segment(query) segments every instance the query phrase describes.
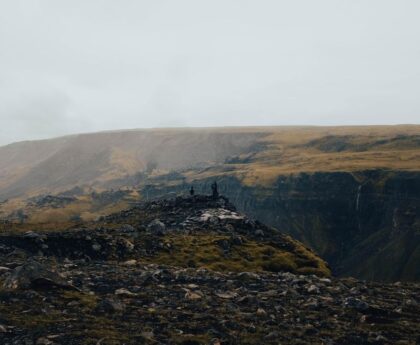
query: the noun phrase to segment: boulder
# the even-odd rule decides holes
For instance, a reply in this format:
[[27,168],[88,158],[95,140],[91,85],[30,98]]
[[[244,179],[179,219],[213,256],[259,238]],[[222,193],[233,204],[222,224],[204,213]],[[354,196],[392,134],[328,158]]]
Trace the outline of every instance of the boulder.
[[79,290],[69,283],[58,273],[48,269],[36,261],[33,260],[29,260],[21,266],[16,267],[6,279],[3,284],[4,288],[13,290],[20,289],[38,289],[42,290],[57,289]]
[[114,313],[123,312],[125,308],[125,305],[121,302],[117,300],[108,298],[99,302],[96,308],[96,311],[100,313]]
[[160,236],[165,235],[166,231],[166,227],[165,224],[158,219],[156,219],[149,223],[148,227],[147,225],[147,230],[151,233]]
[[344,304],[345,307],[353,308],[357,310],[367,310],[369,307],[369,305],[365,302],[359,299],[353,297],[349,297],[345,299]]

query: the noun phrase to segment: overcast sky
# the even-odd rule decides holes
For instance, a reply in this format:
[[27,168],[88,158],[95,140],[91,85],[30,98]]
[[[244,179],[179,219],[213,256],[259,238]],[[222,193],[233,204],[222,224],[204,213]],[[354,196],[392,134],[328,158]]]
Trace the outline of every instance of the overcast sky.
[[0,0],[0,145],[20,140],[43,138],[72,133],[125,128],[196,126],[323,124],[375,124],[420,123],[420,0],[174,0],[169,1],[157,0],[44,0]]

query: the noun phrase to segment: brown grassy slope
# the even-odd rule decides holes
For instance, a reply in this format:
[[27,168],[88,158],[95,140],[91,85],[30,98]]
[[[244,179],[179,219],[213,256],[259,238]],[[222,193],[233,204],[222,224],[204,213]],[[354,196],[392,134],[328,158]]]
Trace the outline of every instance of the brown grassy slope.
[[[58,205],[54,203],[38,204],[32,199],[16,198],[0,204],[0,231],[11,226],[10,221],[18,232],[19,228],[26,229],[25,224],[35,224],[44,226],[49,229],[49,224],[56,226],[62,222],[64,227],[69,223],[76,223],[82,221],[91,221],[96,219],[103,215],[107,215],[113,213],[129,208],[132,203],[140,200],[139,194],[135,191],[128,191],[121,195],[112,197],[105,200],[99,196],[105,194],[113,194],[113,192],[96,193],[97,197],[95,197],[86,190],[85,194],[73,198],[64,204]],[[22,210],[26,217],[23,225],[21,222],[15,210]],[[1,219],[5,219],[9,220],[2,227]],[[119,192],[114,193],[119,195]]]
[[96,186],[101,183],[141,172],[157,174],[182,169],[187,177],[198,178],[208,175],[231,174],[238,176],[248,185],[271,184],[279,175],[302,172],[325,171],[353,171],[377,168],[404,170],[420,170],[420,125],[403,125],[399,126],[322,127],[267,127],[136,130],[87,134],[51,140],[13,144],[0,148],[0,199],[61,191],[80,185]]
[[0,200],[5,198],[65,190],[77,185],[92,185],[96,183],[123,177],[141,171],[151,171],[156,170],[167,171],[205,166],[222,163],[226,157],[246,151],[262,135],[256,131],[248,131],[199,129],[195,130],[180,129],[178,130],[146,130],[111,132],[79,135],[60,139],[49,140],[31,143],[17,143],[0,148]]
[[191,178],[206,177],[210,175],[226,174],[239,176],[245,184],[250,185],[262,184],[268,185],[274,182],[278,176],[303,172],[332,171],[357,171],[371,169],[420,170],[420,126],[412,125],[404,126],[335,127],[274,128],[258,142],[264,147],[259,153],[243,154],[231,164],[217,167],[200,173],[192,172],[186,174]]

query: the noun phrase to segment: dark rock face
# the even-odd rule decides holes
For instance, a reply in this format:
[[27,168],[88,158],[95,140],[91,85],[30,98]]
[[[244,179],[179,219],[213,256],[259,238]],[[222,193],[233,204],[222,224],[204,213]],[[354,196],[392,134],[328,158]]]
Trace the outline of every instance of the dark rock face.
[[[364,279],[390,281],[404,280],[411,281],[420,281],[420,197],[420,174],[416,172],[388,172],[376,170],[356,173],[339,172],[331,173],[298,174],[294,176],[280,177],[274,187],[246,187],[233,177],[218,178],[220,191],[225,195],[242,211],[257,219],[275,227],[310,246],[330,264],[335,274],[343,276],[349,275]],[[168,188],[160,186],[146,186],[143,194],[153,198],[172,192],[186,192],[187,185],[182,185]],[[208,192],[213,179],[193,182],[197,192]]]

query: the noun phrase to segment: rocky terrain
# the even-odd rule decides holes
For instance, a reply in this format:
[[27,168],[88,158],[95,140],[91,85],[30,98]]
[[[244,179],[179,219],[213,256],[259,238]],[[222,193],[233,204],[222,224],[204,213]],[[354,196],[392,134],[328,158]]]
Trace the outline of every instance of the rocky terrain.
[[0,344],[6,344],[213,344],[417,344],[420,340],[420,285],[415,283],[400,283],[386,284],[361,281],[351,278],[332,278],[327,264],[308,248],[275,229],[253,220],[238,212],[226,198],[197,195],[143,203],[95,221],[81,223],[74,227],[52,231],[4,232],[0,237]]

